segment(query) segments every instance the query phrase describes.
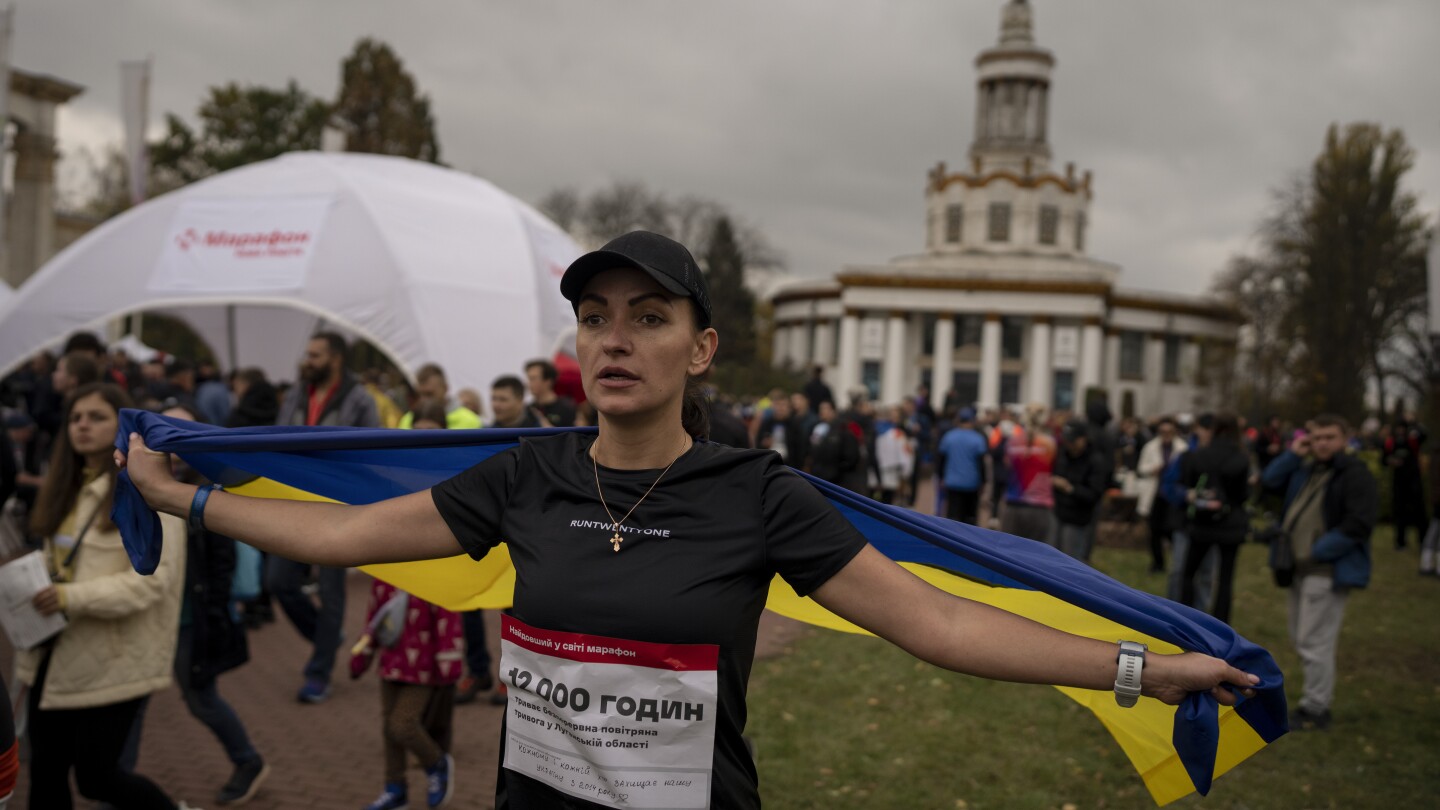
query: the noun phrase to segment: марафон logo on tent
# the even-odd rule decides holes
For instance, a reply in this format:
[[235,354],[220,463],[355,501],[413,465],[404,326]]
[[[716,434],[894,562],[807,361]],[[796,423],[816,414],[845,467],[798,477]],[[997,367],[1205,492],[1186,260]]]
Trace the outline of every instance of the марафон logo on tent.
[[242,232],[210,229],[202,232],[194,228],[187,228],[175,237],[176,247],[187,252],[193,249],[219,249],[233,252],[233,257],[241,259],[296,257],[303,255],[305,248],[312,242],[312,232],[305,231],[279,230]]

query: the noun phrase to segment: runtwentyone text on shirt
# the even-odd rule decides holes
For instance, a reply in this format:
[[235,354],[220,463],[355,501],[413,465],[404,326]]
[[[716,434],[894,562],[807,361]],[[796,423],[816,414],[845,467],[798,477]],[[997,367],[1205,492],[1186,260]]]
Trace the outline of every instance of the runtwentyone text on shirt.
[[[672,535],[669,529],[640,528],[628,526],[619,526],[618,531],[623,534],[630,534],[640,536],[650,536],[668,538]],[[607,521],[581,520],[570,521],[570,528],[593,529],[600,529],[606,531],[615,531],[615,525]]]

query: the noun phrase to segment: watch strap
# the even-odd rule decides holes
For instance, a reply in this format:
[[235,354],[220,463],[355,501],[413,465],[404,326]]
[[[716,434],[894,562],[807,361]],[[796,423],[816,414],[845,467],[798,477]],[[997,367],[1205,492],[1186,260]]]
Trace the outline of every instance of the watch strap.
[[1119,644],[1118,666],[1114,689],[1117,704],[1124,708],[1132,708],[1136,703],[1141,693],[1141,676],[1148,647],[1142,643],[1121,640]]

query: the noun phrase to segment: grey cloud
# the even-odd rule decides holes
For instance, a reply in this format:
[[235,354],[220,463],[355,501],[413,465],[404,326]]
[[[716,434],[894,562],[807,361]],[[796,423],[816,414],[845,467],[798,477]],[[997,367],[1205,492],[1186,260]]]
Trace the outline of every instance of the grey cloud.
[[[963,165],[973,122],[974,55],[996,40],[1001,2],[904,2],[569,2],[391,3],[374,0],[287,2],[20,0],[15,64],[87,84],[88,92],[75,101],[77,132],[61,134],[67,150],[119,135],[117,61],[154,54],[153,119],[168,110],[190,115],[208,86],[229,81],[278,84],[292,77],[314,93],[330,97],[338,85],[340,60],[359,36],[373,35],[392,43],[434,102],[445,159],[532,201],[558,185],[591,189],[614,179],[634,179],[673,193],[713,196],[765,231],[798,273],[821,275],[921,249],[924,175],[937,160]],[[1050,135],[1058,166],[1070,161],[1096,173],[1091,253],[1124,266],[1128,286],[1191,292],[1202,290],[1231,253],[1245,247],[1274,187],[1312,161],[1330,121],[1375,120],[1404,130],[1421,155],[1410,183],[1433,212],[1440,189],[1439,91],[1430,39],[1440,27],[1440,5],[1426,0],[1284,0],[1179,4],[1035,1],[1038,40],[1057,54]]]

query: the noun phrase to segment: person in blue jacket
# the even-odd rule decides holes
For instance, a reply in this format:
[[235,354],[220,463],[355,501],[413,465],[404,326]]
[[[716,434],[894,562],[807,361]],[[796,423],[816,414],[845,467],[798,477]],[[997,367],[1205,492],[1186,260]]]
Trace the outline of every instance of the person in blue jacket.
[[947,501],[946,515],[949,519],[978,526],[979,497],[987,478],[985,462],[989,449],[984,436],[975,428],[976,413],[973,408],[965,407],[959,413],[957,426],[945,433],[938,447],[939,467],[942,472]]
[[1289,596],[1289,631],[1302,662],[1303,696],[1291,719],[1291,730],[1328,729],[1335,686],[1336,650],[1348,591],[1368,586],[1371,569],[1371,535],[1378,516],[1378,492],[1375,480],[1363,462],[1345,452],[1350,431],[1348,423],[1337,415],[1322,415],[1312,420],[1310,432],[1297,435],[1289,449],[1271,462],[1263,472],[1263,486],[1285,492],[1281,542],[1289,543],[1296,566]]

